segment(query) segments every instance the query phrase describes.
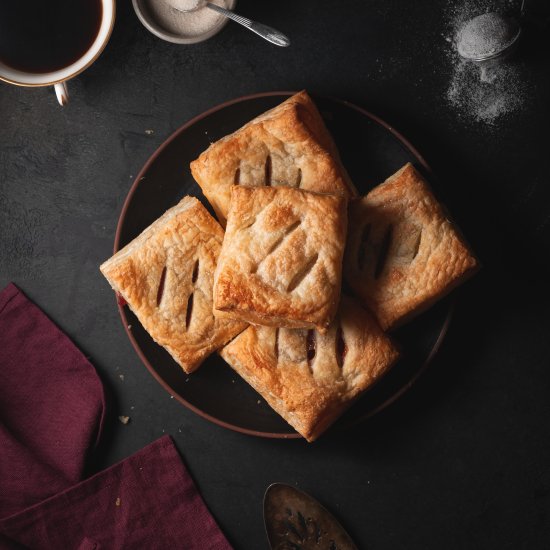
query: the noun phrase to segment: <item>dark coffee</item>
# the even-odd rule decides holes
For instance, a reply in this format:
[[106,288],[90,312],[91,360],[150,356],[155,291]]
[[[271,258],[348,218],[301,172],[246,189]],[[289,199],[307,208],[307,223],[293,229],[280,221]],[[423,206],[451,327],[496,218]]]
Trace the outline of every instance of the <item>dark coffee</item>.
[[34,73],[47,73],[66,67],[79,59],[90,48],[98,33],[102,18],[102,0],[0,0],[0,61],[17,70]]

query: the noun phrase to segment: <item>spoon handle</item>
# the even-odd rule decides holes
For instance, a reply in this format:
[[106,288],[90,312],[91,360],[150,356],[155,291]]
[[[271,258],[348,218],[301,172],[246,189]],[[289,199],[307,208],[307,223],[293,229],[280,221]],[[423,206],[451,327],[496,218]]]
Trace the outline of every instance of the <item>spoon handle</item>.
[[231,11],[209,2],[207,1],[206,6],[211,9],[244,26],[253,32],[270,42],[278,46],[285,47],[290,46],[290,40],[282,33],[270,27],[236,14]]

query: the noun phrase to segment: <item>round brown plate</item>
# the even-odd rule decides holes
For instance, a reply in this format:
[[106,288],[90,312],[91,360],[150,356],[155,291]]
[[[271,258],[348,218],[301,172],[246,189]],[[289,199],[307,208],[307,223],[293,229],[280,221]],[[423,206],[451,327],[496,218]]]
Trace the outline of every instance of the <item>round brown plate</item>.
[[[114,247],[115,252],[128,243],[163,213],[186,195],[194,195],[207,204],[189,171],[188,164],[213,142],[234,131],[253,118],[283,101],[292,92],[273,92],[242,97],[213,108],[185,124],[164,142],[150,158],[134,181],[123,207],[117,229]],[[152,340],[128,308],[119,305],[122,322],[137,353],[152,374],[166,390],[194,412],[226,428],[257,436],[276,438],[295,438],[299,435],[267,405],[265,401],[216,354],[207,359],[197,372],[187,376],[166,351]],[[388,177],[408,161],[429,176],[431,172],[425,161],[409,142],[389,125],[370,113],[345,101],[313,96],[339,148],[343,162],[360,193],[364,194]],[[395,337],[402,349],[402,359],[342,417],[335,428],[357,423],[383,409],[404,393],[425,369],[437,350],[447,330],[452,311],[451,301],[445,300],[395,333]]]

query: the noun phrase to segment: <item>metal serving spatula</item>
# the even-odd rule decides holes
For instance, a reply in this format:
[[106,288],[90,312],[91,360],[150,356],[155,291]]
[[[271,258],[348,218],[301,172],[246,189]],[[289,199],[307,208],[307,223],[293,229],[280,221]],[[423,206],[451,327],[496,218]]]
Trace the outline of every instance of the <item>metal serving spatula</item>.
[[280,483],[276,483],[269,486],[264,497],[264,520],[268,539],[272,550],[358,550],[349,535],[332,515],[315,499],[303,492],[291,486]]

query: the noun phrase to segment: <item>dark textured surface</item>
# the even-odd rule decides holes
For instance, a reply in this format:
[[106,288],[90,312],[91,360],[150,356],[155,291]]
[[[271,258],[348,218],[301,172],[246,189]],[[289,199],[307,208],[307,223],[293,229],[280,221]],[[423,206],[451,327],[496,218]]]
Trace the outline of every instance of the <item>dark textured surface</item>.
[[[361,547],[372,549],[547,548],[550,537],[550,348],[548,319],[550,260],[550,178],[547,170],[550,85],[549,45],[539,31],[526,39],[521,52],[533,91],[522,110],[491,127],[464,121],[445,99],[451,69],[446,38],[450,1],[412,2],[406,0],[266,2],[239,1],[240,11],[279,27],[294,40],[291,49],[279,50],[231,24],[209,42],[189,48],[158,41],[139,24],[128,2],[119,2],[119,14],[113,38],[98,62],[70,84],[71,104],[61,110],[50,90],[0,86],[0,286],[12,279],[73,338],[92,360],[109,391],[112,408],[108,435],[92,469],[112,464],[166,432],[173,435],[211,510],[237,549],[266,548],[261,515],[262,493],[271,481],[284,481],[311,492],[339,517]],[[123,331],[110,289],[99,273],[98,264],[110,255],[117,218],[133,177],[156,147],[183,122],[215,104],[250,92],[304,88],[354,101],[390,121],[419,148],[438,175],[446,202],[484,262],[484,271],[460,292],[455,318],[441,353],[429,371],[408,395],[388,411],[352,433],[326,436],[312,446],[300,441],[268,441],[229,432],[200,419],[168,396],[140,363]],[[117,422],[117,414],[132,416],[127,427]]]

